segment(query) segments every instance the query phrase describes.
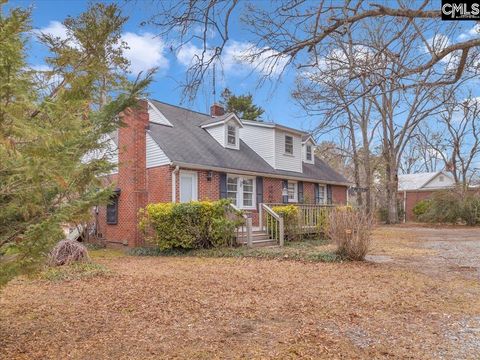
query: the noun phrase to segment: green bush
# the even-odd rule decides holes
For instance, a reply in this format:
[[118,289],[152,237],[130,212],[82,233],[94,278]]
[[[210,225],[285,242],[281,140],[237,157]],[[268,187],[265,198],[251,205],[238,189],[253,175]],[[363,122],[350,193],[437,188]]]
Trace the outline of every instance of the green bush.
[[424,213],[419,215],[418,217],[420,221],[435,223],[450,223],[455,224],[460,222],[471,226],[480,225],[480,198],[479,194],[473,194],[469,192],[465,193],[461,191],[443,191],[434,194],[428,202],[429,203]]
[[414,215],[418,218],[422,215],[426,213],[429,209],[431,205],[431,204],[430,200],[421,200],[414,206],[412,210]]
[[463,201],[461,216],[463,220],[467,225],[471,226],[480,225],[480,195],[477,194],[472,196],[467,196]]
[[[275,206],[271,209],[281,216],[283,216],[284,222],[285,235],[288,241],[292,241],[297,240],[300,234],[298,226],[298,221],[299,211],[297,206],[293,205],[286,205],[282,206]],[[272,229],[276,229],[273,226]]]
[[230,216],[233,210],[229,206],[229,200],[222,200],[213,202],[204,201],[200,202],[178,203],[167,203],[151,204],[140,211],[140,218],[139,227],[144,233],[147,241],[157,246],[160,250],[175,249],[189,249],[206,248],[229,245],[233,245],[235,229],[241,222],[240,217],[236,216]]

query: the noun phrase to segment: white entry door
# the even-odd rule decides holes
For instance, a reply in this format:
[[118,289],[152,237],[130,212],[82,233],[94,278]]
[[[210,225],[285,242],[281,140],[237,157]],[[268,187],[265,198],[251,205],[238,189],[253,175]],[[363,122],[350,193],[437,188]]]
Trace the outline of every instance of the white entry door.
[[196,172],[188,171],[180,171],[180,202],[185,203],[183,202],[198,201],[198,181]]

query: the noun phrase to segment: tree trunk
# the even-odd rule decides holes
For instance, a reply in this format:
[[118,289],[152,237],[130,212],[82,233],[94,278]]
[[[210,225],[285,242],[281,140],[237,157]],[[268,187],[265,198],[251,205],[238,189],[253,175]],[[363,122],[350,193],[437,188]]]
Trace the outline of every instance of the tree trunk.
[[386,165],[386,177],[387,175],[386,184],[387,208],[388,215],[386,222],[388,224],[395,224],[399,222],[398,213],[397,201],[398,181],[398,173],[395,160],[395,157],[390,157],[390,158]]

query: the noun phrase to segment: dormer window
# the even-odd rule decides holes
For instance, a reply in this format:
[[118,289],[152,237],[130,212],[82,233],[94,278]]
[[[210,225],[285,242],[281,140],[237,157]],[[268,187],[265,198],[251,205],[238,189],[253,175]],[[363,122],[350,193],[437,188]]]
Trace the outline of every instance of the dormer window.
[[307,161],[311,161],[312,159],[312,146],[310,145],[306,145],[306,159]]
[[288,154],[293,155],[293,137],[289,135],[285,135],[285,154]]
[[227,128],[227,144],[231,146],[236,146],[237,144],[237,138],[236,134],[237,130],[235,126],[231,125],[228,125]]

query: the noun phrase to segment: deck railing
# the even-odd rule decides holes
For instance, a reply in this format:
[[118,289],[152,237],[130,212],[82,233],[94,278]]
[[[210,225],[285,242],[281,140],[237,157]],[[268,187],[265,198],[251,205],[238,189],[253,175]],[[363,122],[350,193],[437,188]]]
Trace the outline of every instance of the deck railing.
[[266,204],[262,203],[260,207],[259,222],[260,228],[266,232],[270,239],[275,240],[280,246],[284,246],[284,221],[283,217],[275,212],[271,207]]
[[[322,231],[326,225],[329,214],[335,207],[334,205],[308,204],[290,204],[296,206],[298,209],[298,219],[297,228],[301,233]],[[278,203],[269,203],[267,204],[261,204],[259,215],[259,225],[262,230],[267,230],[267,228],[275,235],[275,230],[271,230],[279,227],[278,221],[277,219],[281,216],[272,209],[276,206],[284,206],[288,204]],[[284,234],[286,229],[281,229]]]

